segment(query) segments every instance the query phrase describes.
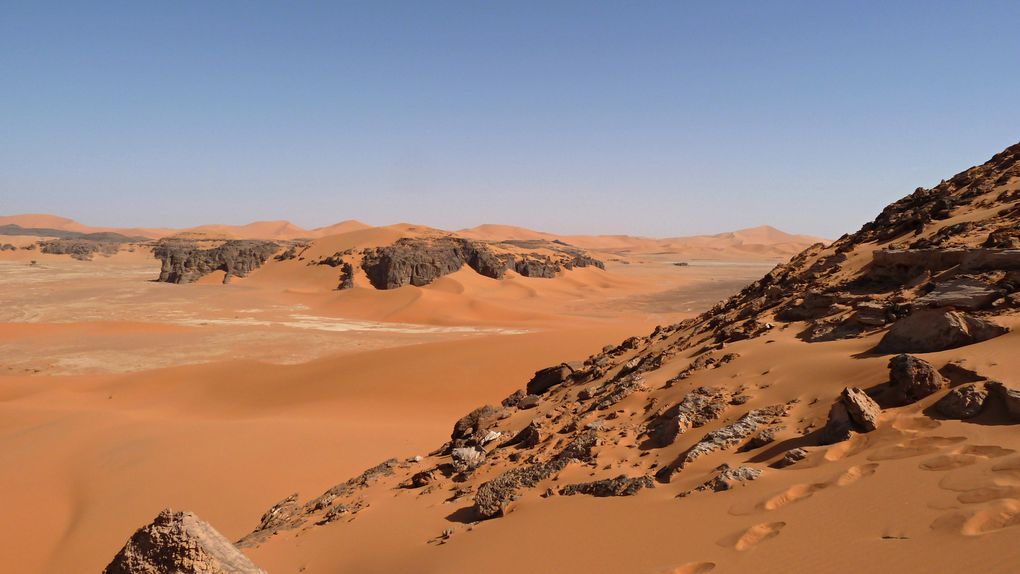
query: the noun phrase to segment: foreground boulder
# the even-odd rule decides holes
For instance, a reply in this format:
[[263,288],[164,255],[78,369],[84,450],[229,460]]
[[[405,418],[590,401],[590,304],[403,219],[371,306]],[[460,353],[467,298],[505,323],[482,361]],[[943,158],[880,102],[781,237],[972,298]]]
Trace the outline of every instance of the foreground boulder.
[[945,388],[947,382],[931,363],[919,358],[905,354],[900,354],[892,358],[889,363],[891,384],[901,399],[907,402],[914,402]]
[[528,394],[535,395],[540,395],[544,393],[554,386],[567,382],[574,371],[573,367],[566,363],[542,369],[536,372],[534,376],[527,384],[526,389]]
[[967,384],[956,388],[949,392],[935,404],[936,410],[944,416],[954,419],[968,419],[978,415],[983,408],[988,396],[988,391],[979,388],[974,384]]
[[877,345],[876,351],[882,353],[918,353],[935,352],[965,346],[994,338],[1006,333],[1009,329],[988,320],[958,311],[932,310],[920,310],[896,322]]
[[103,574],[266,574],[237,549],[234,545],[208,524],[190,512],[176,512],[166,509],[161,512],[152,523],[139,529],[105,569]]
[[881,410],[879,405],[861,389],[846,387],[842,392],[839,399],[835,402],[830,410],[827,423],[822,432],[822,442],[826,445],[850,439],[851,431],[870,432],[876,429]]
[[1020,420],[1020,390],[1009,387],[1000,382],[994,381],[990,381],[985,384],[986,389],[999,397],[1004,403],[1011,418],[1015,420]]

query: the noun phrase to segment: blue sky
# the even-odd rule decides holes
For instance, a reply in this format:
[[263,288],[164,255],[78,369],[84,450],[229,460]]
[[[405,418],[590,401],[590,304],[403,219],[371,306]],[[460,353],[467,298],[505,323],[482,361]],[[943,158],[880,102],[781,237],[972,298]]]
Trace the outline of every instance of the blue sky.
[[309,228],[353,217],[374,224],[408,221],[452,229],[494,221],[565,233],[623,233],[664,236],[715,232],[767,223],[792,231],[833,237],[856,229],[894,199],[976,164],[1020,139],[1020,3],[1012,2],[339,2],[5,2],[0,10],[0,213],[50,212],[98,225],[185,226],[209,222],[242,223],[258,219],[288,219]]

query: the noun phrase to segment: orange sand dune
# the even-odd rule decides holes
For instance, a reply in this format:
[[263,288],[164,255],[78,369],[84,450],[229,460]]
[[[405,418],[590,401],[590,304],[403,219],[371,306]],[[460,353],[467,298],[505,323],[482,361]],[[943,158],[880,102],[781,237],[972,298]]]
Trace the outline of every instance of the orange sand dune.
[[53,215],[43,214],[20,214],[22,215],[0,216],[0,225],[17,225],[27,228],[45,228],[84,233],[111,232],[119,233],[124,235],[151,238],[157,238],[172,234],[174,230],[167,228],[124,228],[87,226],[71,219]]
[[681,257],[708,259],[762,258],[785,259],[813,244],[827,241],[817,237],[789,234],[770,226],[763,226],[713,235],[663,238],[652,238],[621,235],[559,235],[512,226],[488,224],[458,231],[459,235],[482,240],[559,240],[586,249],[624,254],[657,253],[663,254],[667,253]]

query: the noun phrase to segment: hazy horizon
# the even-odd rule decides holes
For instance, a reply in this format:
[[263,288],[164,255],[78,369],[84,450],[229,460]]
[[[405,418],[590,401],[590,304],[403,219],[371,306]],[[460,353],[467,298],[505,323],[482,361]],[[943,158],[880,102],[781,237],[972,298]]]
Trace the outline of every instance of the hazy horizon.
[[155,227],[286,219],[308,229],[354,218],[373,224],[407,221],[451,230],[496,222],[565,234],[624,234],[660,237],[708,234],[766,224],[794,233],[835,238],[873,218],[889,202],[985,160],[1020,139],[1016,63],[1020,41],[1012,29],[1020,6],[1007,2],[952,6],[911,2],[890,6],[734,3],[685,7],[674,3],[647,3],[633,8],[566,2],[485,6],[468,3],[180,3],[165,7],[118,3],[93,6],[6,2],[0,9],[0,66],[6,81],[0,97],[0,213],[55,213],[93,226]]

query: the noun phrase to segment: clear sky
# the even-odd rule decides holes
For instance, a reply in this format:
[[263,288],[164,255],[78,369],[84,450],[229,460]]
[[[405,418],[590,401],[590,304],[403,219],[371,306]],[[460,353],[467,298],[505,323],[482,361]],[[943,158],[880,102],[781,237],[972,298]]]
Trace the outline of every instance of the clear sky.
[[188,226],[206,222],[243,223],[257,219],[288,219],[309,228],[353,217],[374,224],[408,221],[452,229],[494,221],[565,233],[623,233],[664,236],[715,232],[767,223],[792,231],[834,237],[857,228],[892,200],[979,162],[1020,139],[1020,2],[621,2],[338,1],[326,2],[53,2],[4,0],[0,4],[0,214],[48,211],[95,225]]

